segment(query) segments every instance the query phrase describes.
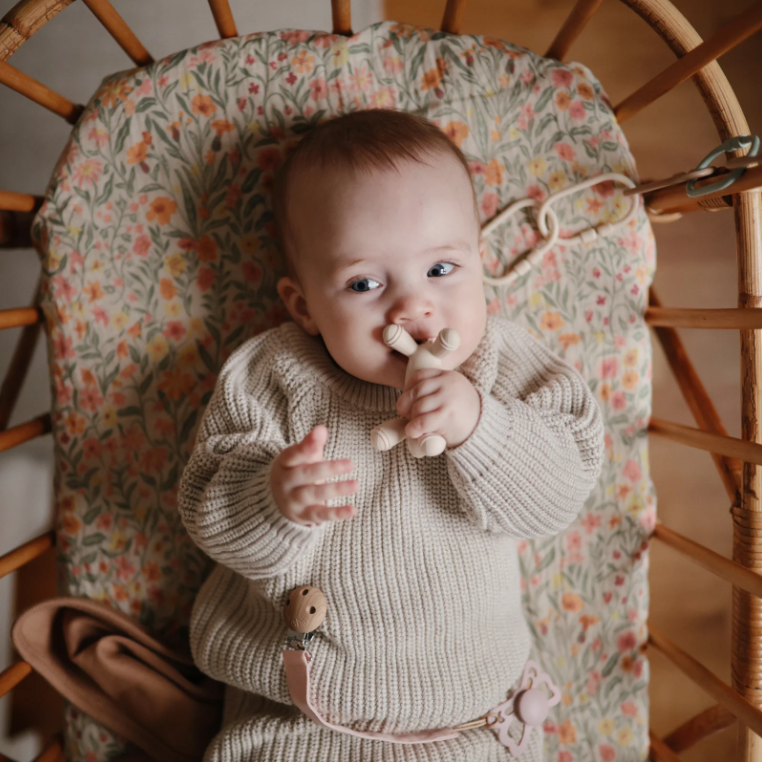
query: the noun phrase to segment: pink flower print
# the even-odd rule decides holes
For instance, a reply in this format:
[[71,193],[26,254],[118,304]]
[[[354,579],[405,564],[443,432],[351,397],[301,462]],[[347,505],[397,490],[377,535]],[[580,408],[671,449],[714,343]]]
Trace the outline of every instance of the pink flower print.
[[573,755],[568,751],[564,750],[560,751],[556,762],[573,762]]
[[94,306],[91,311],[95,318],[95,322],[101,322],[105,328],[109,323],[109,316],[103,308],[98,306]]
[[570,533],[567,537],[567,549],[570,551],[574,551],[581,550],[582,544],[581,536],[579,532],[575,531]]
[[535,79],[534,73],[530,70],[526,70],[520,75],[520,79],[523,83],[528,84],[532,83]]
[[178,341],[182,339],[186,333],[186,329],[180,321],[175,320],[173,321],[168,321],[164,333],[165,337],[174,341]]
[[81,408],[94,412],[103,404],[103,397],[95,386],[87,386],[79,392],[79,404]]
[[520,106],[520,110],[523,116],[526,120],[527,125],[531,121],[536,114],[531,104],[525,104]]
[[617,391],[612,394],[610,401],[613,409],[617,411],[623,410],[626,406],[626,399],[623,391]]
[[601,378],[615,378],[618,374],[618,358],[614,357],[603,359],[601,366],[601,369],[599,374]]
[[[326,49],[332,45],[336,39],[338,35],[322,34],[313,39],[313,44],[318,47]],[[392,44],[392,40],[388,40],[382,47],[386,47]]]
[[297,78],[294,72],[290,72],[286,79],[289,85],[294,85],[297,80]]
[[489,219],[493,217],[496,213],[498,208],[498,196],[494,193],[484,193],[481,204],[481,211],[484,218]]
[[100,513],[96,521],[96,528],[103,530],[110,530],[112,523],[112,515],[107,513]]
[[53,283],[55,295],[58,300],[63,300],[70,302],[77,293],[76,289],[62,274],[53,278],[52,283]]
[[562,160],[569,161],[573,160],[576,156],[576,151],[567,143],[557,143],[554,145],[554,149],[558,155]]
[[637,647],[637,639],[635,634],[632,630],[627,632],[620,634],[617,640],[617,647],[620,653],[624,653],[628,651],[631,651]]
[[595,529],[601,525],[601,516],[588,512],[585,518],[581,523],[585,530],[588,535],[592,533],[594,529]]
[[146,78],[135,91],[136,96],[142,96],[146,95],[150,93],[152,89],[152,84],[150,79]]
[[136,239],[133,245],[133,250],[136,255],[140,256],[145,257],[150,249],[151,245],[150,238],[146,235],[142,235]]
[[311,32],[300,30],[289,30],[281,33],[280,35],[282,39],[292,46],[306,41],[311,34]]
[[614,762],[616,758],[616,751],[611,745],[607,744],[601,744],[598,749],[602,762]]
[[91,437],[83,441],[82,445],[83,447],[84,458],[90,460],[98,457],[100,453],[100,445],[99,440],[95,437]]
[[587,683],[586,687],[587,693],[591,695],[595,695],[600,685],[602,679],[600,671],[595,670],[590,673]]
[[552,82],[555,88],[569,87],[573,81],[573,77],[572,73],[564,69],[554,69],[551,76]]
[[76,165],[72,175],[74,181],[82,188],[88,185],[95,186],[102,174],[103,166],[101,162],[92,159],[88,159]]
[[74,357],[75,353],[72,348],[72,338],[63,334],[62,332],[57,332],[56,336],[53,341],[54,352],[57,360],[62,360]]
[[123,554],[113,559],[114,564],[117,568],[117,578],[127,580],[131,579],[135,573],[136,569]]
[[368,69],[367,65],[363,64],[362,67],[357,69],[348,77],[352,91],[356,93],[367,92],[370,90],[372,83],[372,78]]
[[571,104],[568,110],[570,117],[575,120],[580,120],[584,119],[586,114],[584,106],[581,100],[574,100]]
[[321,99],[326,99],[328,95],[328,87],[325,78],[321,77],[312,80],[309,84],[311,91],[310,98],[314,101]]
[[545,201],[546,196],[546,192],[538,185],[534,185],[529,187],[528,187],[526,192],[528,197],[539,202]]

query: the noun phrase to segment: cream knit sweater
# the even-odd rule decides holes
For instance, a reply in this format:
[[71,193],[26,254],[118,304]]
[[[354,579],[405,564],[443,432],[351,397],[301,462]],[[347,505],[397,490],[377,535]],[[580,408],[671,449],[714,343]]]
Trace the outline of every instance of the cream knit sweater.
[[[408,760],[447,762],[507,760],[511,757],[489,729],[468,730],[454,740],[408,746],[360,739],[318,727],[294,706],[288,692],[281,654],[287,633],[281,610],[289,592],[298,585],[317,585],[327,596],[328,614],[311,647],[312,699],[327,720],[361,730],[403,732],[454,725],[477,718],[500,703],[520,676],[530,649],[530,636],[522,614],[516,539],[557,534],[574,520],[598,478],[604,449],[601,413],[581,376],[514,323],[490,315],[481,345],[459,369],[474,385],[481,397],[481,417],[470,439],[434,458],[415,459],[403,444],[381,454],[370,445],[370,429],[394,415],[398,390],[356,379],[336,365],[321,342],[291,322],[258,335],[239,347],[223,366],[180,485],[179,510],[190,536],[217,564],[198,594],[191,620],[191,646],[199,669],[228,685],[222,729],[207,751],[204,762],[342,762]],[[352,502],[359,510],[354,518],[307,528],[285,519],[277,508],[269,484],[270,463],[283,448],[304,438],[318,422],[328,426],[325,459],[352,458],[359,483],[358,494],[331,503]],[[539,760],[541,743],[535,742],[522,760]]]

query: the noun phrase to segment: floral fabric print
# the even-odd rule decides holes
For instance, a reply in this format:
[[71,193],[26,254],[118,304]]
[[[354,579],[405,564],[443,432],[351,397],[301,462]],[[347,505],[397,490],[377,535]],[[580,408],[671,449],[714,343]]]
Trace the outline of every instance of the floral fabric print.
[[[434,120],[469,159],[483,223],[517,198],[543,199],[579,180],[614,170],[635,178],[635,165],[602,87],[585,67],[546,59],[510,43],[484,36],[456,35],[385,21],[349,37],[288,29],[208,43],[106,79],[83,113],[57,165],[35,225],[36,244],[43,260],[44,300],[52,380],[60,592],[109,602],[174,642],[185,641],[192,602],[209,564],[184,531],[175,506],[177,483],[221,364],[241,342],[287,318],[274,287],[283,272],[274,247],[270,194],[274,172],[301,136],[318,122],[352,110],[376,107],[413,111]],[[648,470],[646,427],[650,413],[651,349],[642,314],[655,263],[654,237],[641,207],[630,225],[591,243],[557,244],[534,269],[510,287],[484,288],[488,309],[514,319],[584,373],[606,418],[607,459],[601,479],[575,524],[556,538],[520,543],[526,611],[538,656],[564,694],[545,725],[546,757],[554,762],[645,760],[648,746],[648,664],[640,649],[646,638],[648,541],[656,511]],[[609,181],[558,202],[561,238],[625,215],[629,201]],[[78,762],[113,758],[124,742],[72,708],[67,714],[67,757]],[[531,210],[518,215],[491,236],[487,272],[496,273],[539,240]]]

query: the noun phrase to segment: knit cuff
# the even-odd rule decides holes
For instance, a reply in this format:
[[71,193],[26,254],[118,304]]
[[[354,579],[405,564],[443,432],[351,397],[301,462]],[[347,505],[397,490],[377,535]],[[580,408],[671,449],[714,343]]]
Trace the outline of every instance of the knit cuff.
[[513,424],[513,419],[509,404],[499,402],[489,394],[484,394],[477,388],[481,400],[480,417],[474,430],[468,438],[458,446],[445,451],[465,482],[471,483],[480,479],[497,463],[504,462]]
[[198,516],[195,540],[211,557],[250,579],[274,576],[285,572],[314,542],[323,526],[303,526],[289,520],[282,514],[275,501],[270,483],[271,464],[258,468],[252,473],[245,473],[252,468],[244,466],[245,452],[235,454],[242,460],[231,467],[230,480],[217,510],[212,510],[208,502],[203,517]]

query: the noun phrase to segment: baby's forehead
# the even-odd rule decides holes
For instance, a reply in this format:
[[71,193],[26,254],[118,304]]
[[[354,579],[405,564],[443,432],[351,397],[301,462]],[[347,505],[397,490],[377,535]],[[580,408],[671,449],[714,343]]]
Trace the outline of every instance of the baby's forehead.
[[470,178],[457,158],[442,153],[436,157],[424,157],[425,163],[407,159],[390,168],[370,168],[355,170],[346,167],[314,166],[299,169],[289,181],[287,197],[289,227],[294,246],[300,258],[308,252],[311,260],[329,265],[336,257],[345,258],[348,250],[373,248],[377,242],[381,247],[396,244],[413,249],[459,237],[478,237],[479,222]]

